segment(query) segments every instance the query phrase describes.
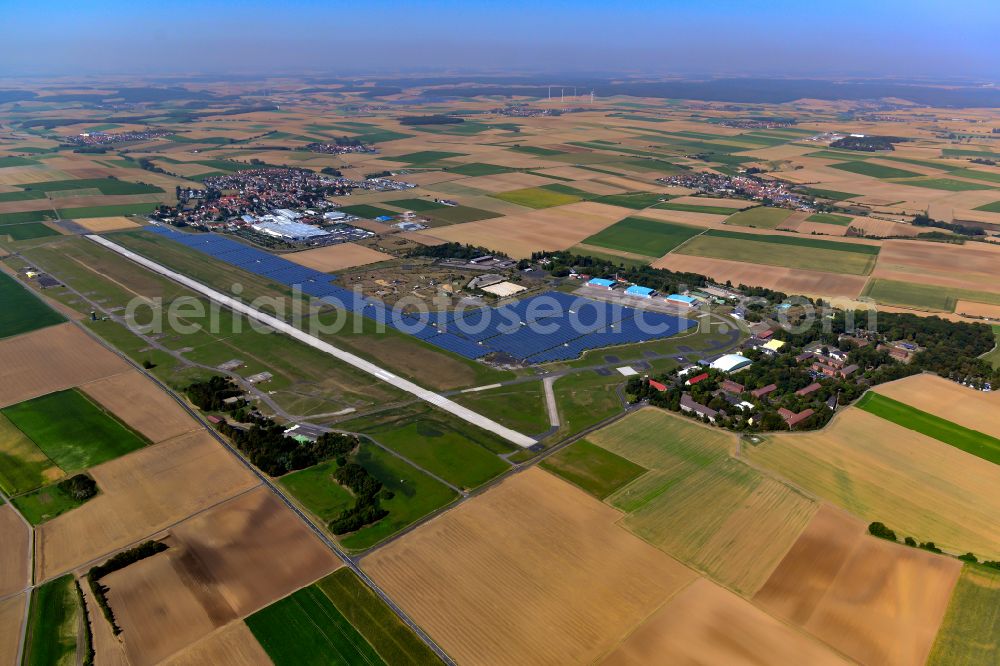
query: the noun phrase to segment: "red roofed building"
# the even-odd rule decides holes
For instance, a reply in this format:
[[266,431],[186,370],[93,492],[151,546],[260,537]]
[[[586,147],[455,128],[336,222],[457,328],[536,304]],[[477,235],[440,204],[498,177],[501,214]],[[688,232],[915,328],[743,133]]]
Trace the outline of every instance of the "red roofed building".
[[821,384],[815,382],[803,388],[796,391],[795,394],[798,396],[805,396],[810,394],[821,388]]
[[793,428],[798,424],[807,419],[814,414],[814,409],[806,409],[796,414],[790,410],[781,407],[778,411],[779,415],[784,419],[789,428]]
[[722,390],[728,393],[735,394],[739,394],[743,393],[745,389],[744,385],[734,382],[730,380],[724,380],[721,385]]
[[661,392],[667,391],[667,386],[660,382],[653,380],[649,380],[649,386]]
[[762,340],[767,340],[771,338],[773,334],[772,330],[769,329],[764,331],[757,334],[756,337]]
[[776,390],[777,388],[776,384],[771,384],[757,389],[756,389],[751,392],[751,395],[756,398],[760,398]]
[[708,378],[710,374],[706,373],[703,373],[689,379],[684,383],[687,385],[693,385],[698,383]]

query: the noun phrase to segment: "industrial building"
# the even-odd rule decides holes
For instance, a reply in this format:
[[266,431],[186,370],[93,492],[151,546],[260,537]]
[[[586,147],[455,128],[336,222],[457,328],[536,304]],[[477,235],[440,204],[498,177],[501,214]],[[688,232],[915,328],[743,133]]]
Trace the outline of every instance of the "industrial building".
[[586,284],[591,287],[602,288],[610,290],[618,283],[614,280],[601,278],[592,278]]
[[626,295],[643,298],[651,298],[657,293],[654,289],[637,285],[632,285],[625,290]]
[[697,302],[695,298],[680,294],[671,294],[665,298],[670,303],[691,307],[695,306]]
[[286,221],[264,220],[252,225],[253,230],[263,234],[289,241],[301,241],[328,236],[328,232],[310,225],[296,222]]
[[710,364],[710,368],[724,372],[733,372],[749,366],[753,361],[739,354],[727,354],[716,359]]

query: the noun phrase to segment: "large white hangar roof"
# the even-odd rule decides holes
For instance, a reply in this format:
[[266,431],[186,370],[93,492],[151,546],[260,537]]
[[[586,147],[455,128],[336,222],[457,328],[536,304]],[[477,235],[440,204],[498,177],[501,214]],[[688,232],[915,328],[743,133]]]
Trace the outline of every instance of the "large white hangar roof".
[[737,354],[728,354],[718,358],[710,364],[711,368],[725,372],[731,372],[750,365],[752,361],[744,356]]

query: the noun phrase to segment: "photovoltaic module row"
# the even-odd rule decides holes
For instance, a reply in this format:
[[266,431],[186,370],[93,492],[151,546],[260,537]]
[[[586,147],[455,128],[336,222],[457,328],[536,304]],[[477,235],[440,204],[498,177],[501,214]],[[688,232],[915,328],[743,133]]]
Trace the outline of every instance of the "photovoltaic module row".
[[367,298],[331,283],[334,276],[300,266],[285,259],[214,234],[191,234],[150,226],[149,230],[235,266],[292,287],[297,285],[304,293],[469,359],[478,359],[492,353],[500,353],[531,364],[573,359],[588,350],[667,338],[695,326],[697,322],[684,318],[556,292],[548,292],[495,308],[484,307],[442,312],[411,314],[395,311],[377,299]]

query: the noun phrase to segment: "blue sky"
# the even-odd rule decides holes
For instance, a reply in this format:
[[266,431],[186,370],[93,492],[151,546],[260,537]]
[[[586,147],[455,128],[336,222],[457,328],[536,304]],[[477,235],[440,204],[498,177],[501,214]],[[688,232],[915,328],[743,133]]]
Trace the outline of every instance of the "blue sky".
[[350,73],[384,71],[481,69],[499,71],[613,71],[656,74],[723,74],[953,76],[1000,79],[1000,3],[996,0],[897,0],[793,1],[675,0],[615,2],[428,0],[423,2],[278,0],[273,2],[97,0],[83,2],[3,0],[3,38],[0,42],[0,74],[162,73],[225,72],[270,74],[315,71]]

